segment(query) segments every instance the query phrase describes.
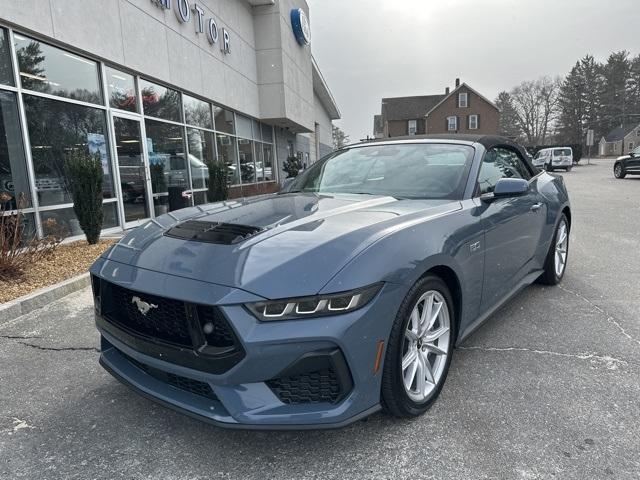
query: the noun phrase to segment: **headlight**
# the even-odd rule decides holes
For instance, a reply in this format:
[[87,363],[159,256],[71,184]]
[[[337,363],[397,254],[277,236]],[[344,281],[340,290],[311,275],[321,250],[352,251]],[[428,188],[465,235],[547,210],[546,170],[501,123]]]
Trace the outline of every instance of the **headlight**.
[[245,304],[246,308],[260,321],[273,321],[308,318],[313,317],[339,314],[353,311],[362,307],[372,300],[381,288],[382,282],[362,288],[333,294],[268,301]]

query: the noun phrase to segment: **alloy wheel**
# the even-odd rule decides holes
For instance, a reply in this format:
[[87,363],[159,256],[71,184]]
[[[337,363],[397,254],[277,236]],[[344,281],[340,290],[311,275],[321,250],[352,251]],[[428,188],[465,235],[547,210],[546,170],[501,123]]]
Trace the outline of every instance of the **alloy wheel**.
[[446,369],[447,358],[449,354],[450,320],[449,310],[444,296],[439,291],[431,290],[424,293],[415,304],[406,327],[401,368],[404,387],[409,397],[416,402],[422,402],[429,397],[432,391],[436,388]]
[[621,177],[622,173],[622,168],[620,164],[619,164],[615,166],[615,170],[614,172],[616,177],[619,178]]
[[566,265],[568,244],[568,231],[566,222],[563,219],[559,224],[556,237],[555,254],[555,260],[554,264],[555,268],[555,272],[558,277],[562,276]]

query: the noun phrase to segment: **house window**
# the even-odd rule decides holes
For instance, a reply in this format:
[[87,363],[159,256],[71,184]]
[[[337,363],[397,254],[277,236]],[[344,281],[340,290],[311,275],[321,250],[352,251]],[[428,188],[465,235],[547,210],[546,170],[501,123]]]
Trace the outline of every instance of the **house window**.
[[629,148],[628,146],[629,151],[633,150],[634,146],[634,142],[629,142]]
[[447,130],[450,131],[456,131],[457,129],[457,117],[455,116],[449,116],[451,117],[447,117]]
[[408,123],[408,135],[416,135],[417,131],[417,120],[409,120]]
[[458,96],[458,107],[460,108],[464,108],[468,107],[468,93],[464,92],[465,93],[459,93]]
[[478,129],[478,115],[476,114],[474,115],[470,115],[469,118],[469,128],[470,130],[474,130]]

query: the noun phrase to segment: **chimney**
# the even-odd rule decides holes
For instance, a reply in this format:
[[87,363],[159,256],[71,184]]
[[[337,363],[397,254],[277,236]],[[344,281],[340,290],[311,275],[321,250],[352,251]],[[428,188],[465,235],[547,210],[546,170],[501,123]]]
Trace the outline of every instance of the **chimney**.
[[449,95],[450,91],[450,88],[448,87],[446,87],[445,91],[445,95]]
[[457,89],[460,85],[460,79],[458,78],[456,78],[455,82],[455,86]]

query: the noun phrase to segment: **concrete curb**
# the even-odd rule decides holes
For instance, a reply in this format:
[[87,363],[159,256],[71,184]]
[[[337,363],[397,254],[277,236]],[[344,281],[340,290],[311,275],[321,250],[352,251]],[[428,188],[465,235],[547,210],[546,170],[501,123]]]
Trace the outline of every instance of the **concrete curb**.
[[90,285],[90,277],[88,271],[87,273],[71,278],[56,284],[39,290],[1,305],[0,306],[0,325],[32,311],[43,307],[56,300]]

